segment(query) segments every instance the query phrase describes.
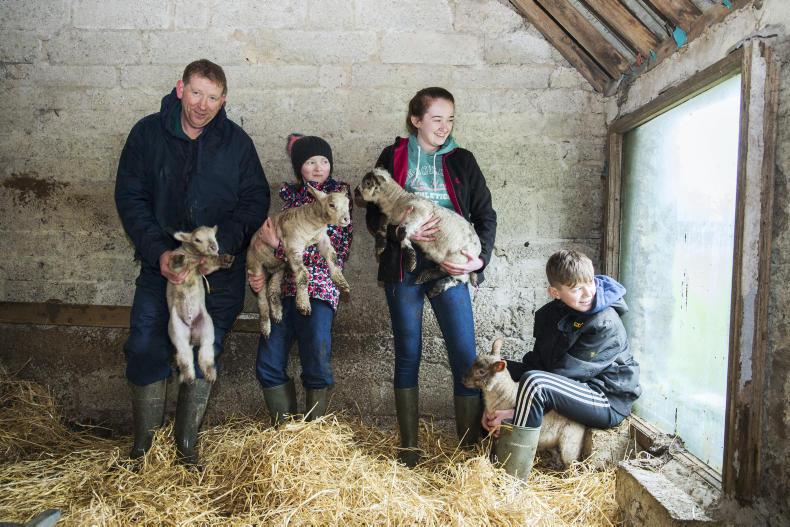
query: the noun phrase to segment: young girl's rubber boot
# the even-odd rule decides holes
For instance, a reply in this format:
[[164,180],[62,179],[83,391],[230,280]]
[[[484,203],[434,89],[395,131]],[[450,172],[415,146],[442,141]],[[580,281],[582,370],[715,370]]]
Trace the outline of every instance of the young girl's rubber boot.
[[129,455],[133,459],[141,458],[151,447],[153,435],[156,428],[161,427],[164,419],[166,396],[166,379],[143,386],[139,386],[130,383],[132,395],[133,423],[134,443]]
[[508,474],[524,481],[527,480],[532,469],[540,433],[540,427],[535,428],[515,426],[507,420],[502,422],[499,437],[494,448],[494,462],[503,467]]
[[418,387],[403,389],[395,389],[395,398],[397,419],[399,427],[400,437],[400,449],[398,455],[399,461],[408,467],[412,468],[419,463],[421,456],[421,452],[418,448],[418,428],[419,424],[418,405]]
[[291,378],[287,382],[281,385],[269,388],[263,388],[265,403],[272,422],[272,426],[278,426],[290,417],[296,414],[296,397],[295,386]]
[[180,385],[175,419],[174,432],[179,461],[187,465],[197,465],[198,461],[197,446],[198,432],[204,416],[211,391],[212,383],[198,377],[193,383],[184,383]]

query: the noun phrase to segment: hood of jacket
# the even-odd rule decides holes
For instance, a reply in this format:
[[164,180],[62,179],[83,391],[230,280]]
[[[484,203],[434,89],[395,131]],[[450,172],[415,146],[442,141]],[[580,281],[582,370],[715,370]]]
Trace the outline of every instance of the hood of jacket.
[[596,287],[596,292],[593,306],[585,315],[593,315],[600,312],[609,307],[613,307],[617,312],[621,316],[628,311],[627,306],[623,299],[626,292],[625,287],[611,277],[604,275],[596,275],[594,279]]

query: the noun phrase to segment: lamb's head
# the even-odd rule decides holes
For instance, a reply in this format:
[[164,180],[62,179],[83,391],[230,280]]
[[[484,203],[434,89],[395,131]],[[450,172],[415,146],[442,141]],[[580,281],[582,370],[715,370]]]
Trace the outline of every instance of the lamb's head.
[[391,176],[385,169],[379,168],[375,168],[364,176],[361,182],[355,189],[355,196],[363,200],[364,202],[377,203],[383,196],[382,190],[390,185],[395,184]]
[[202,226],[191,232],[183,232],[179,231],[174,234],[175,239],[181,241],[184,246],[194,253],[205,256],[211,255],[215,256],[219,254],[218,244],[216,236],[217,230],[217,226],[210,227]]
[[490,383],[497,374],[509,375],[506,369],[506,361],[501,359],[500,351],[503,343],[502,339],[496,339],[492,345],[492,349],[490,353],[478,355],[473,364],[464,376],[462,381],[465,386],[472,389],[479,389],[484,390]]
[[348,226],[351,222],[350,207],[349,200],[345,192],[335,192],[325,193],[308,185],[307,188],[316,201],[320,206],[327,224],[336,225],[342,227]]

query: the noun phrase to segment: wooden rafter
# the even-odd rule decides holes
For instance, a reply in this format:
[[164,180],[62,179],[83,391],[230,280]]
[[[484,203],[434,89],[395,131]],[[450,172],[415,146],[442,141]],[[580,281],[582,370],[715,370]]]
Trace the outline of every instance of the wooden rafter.
[[512,3],[517,9],[563,56],[573,66],[583,75],[598,92],[605,93],[613,80],[585,50],[552,19],[535,0],[512,0]]
[[660,39],[655,35],[633,14],[618,0],[581,0],[586,7],[597,16],[599,20],[624,41],[636,52],[641,53],[643,57],[648,57],[651,50],[657,49]]
[[651,8],[671,23],[674,27],[679,27],[688,33],[702,13],[690,0],[644,0]]
[[598,29],[565,0],[538,0],[538,2],[563,28],[569,34],[605,69],[610,77],[617,80],[629,67],[629,61],[611,44],[604,38]]

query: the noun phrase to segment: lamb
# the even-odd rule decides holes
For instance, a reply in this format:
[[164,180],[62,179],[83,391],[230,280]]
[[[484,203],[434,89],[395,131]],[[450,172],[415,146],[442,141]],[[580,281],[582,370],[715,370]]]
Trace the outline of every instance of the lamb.
[[[327,231],[328,224],[344,227],[350,224],[349,200],[346,194],[338,192],[325,193],[308,185],[307,189],[316,200],[311,203],[284,210],[272,217],[277,234],[283,244],[287,263],[294,275],[297,290],[296,305],[298,311],[304,315],[309,315],[311,311],[308,289],[308,273],[303,261],[303,253],[308,246],[317,243],[319,251],[327,263],[332,281],[336,284],[342,296],[350,295],[350,287],[337,263],[337,255],[331,244]],[[272,248],[265,244],[256,233],[247,253],[247,270],[250,275],[264,278],[264,289],[257,295],[260,318],[260,327],[263,337],[268,338],[271,332],[271,322],[278,323],[282,320],[281,285],[285,270],[286,263],[276,257]]]
[[[428,259],[438,264],[444,261],[450,261],[456,263],[466,263],[468,259],[461,251],[465,251],[474,256],[480,256],[481,244],[472,224],[458,214],[421,197],[407,192],[396,183],[387,171],[381,168],[376,168],[365,175],[354,193],[364,201],[376,204],[390,224],[398,225],[397,234],[406,256],[406,267],[408,271],[414,271],[416,264],[416,257],[410,236],[431,216],[439,217],[441,226],[433,241],[414,241]],[[448,276],[440,267],[422,272],[417,279],[417,283],[425,283],[440,277],[445,277],[432,287],[427,296],[432,298],[460,282],[471,281],[474,286],[477,282],[477,274],[473,273],[456,276]],[[382,245],[377,238],[377,257],[380,252]],[[383,231],[379,228],[378,239]]]
[[202,272],[207,275],[220,268],[229,268],[234,260],[232,255],[219,255],[216,236],[217,227],[201,226],[191,232],[176,232],[173,236],[183,244],[173,252],[169,262],[170,269],[175,273],[181,273],[186,267],[188,271],[184,282],[180,284],[167,283],[166,296],[170,317],[168,325],[168,334],[176,350],[176,361],[180,371],[178,380],[183,383],[192,383],[195,379],[195,371],[193,353],[193,345],[199,345],[198,362],[206,380],[212,382],[216,380],[216,370],[214,360],[214,325],[205,305],[205,295]]
[[[506,362],[501,359],[500,351],[503,343],[502,339],[498,339],[493,342],[491,353],[479,355],[464,377],[463,384],[469,388],[477,388],[482,391],[486,413],[492,413],[498,410],[513,409],[516,403],[518,383],[512,380],[506,368]],[[551,452],[555,467],[564,468],[581,458],[584,437],[586,430],[584,426],[552,411],[544,415],[539,437],[538,450]]]

